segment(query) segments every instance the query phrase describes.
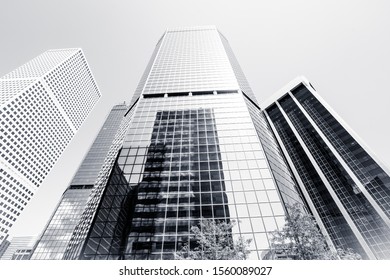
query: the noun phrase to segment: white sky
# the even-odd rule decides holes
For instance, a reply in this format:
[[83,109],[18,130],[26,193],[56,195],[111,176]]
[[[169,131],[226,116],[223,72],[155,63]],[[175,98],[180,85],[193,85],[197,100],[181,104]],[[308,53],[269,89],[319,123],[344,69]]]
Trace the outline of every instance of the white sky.
[[202,25],[216,25],[227,38],[248,80],[260,103],[296,76],[305,74],[319,93],[379,157],[390,167],[389,132],[386,125],[390,117],[388,81],[390,77],[390,1],[372,0],[368,1],[318,0],[252,1],[246,0],[228,1],[206,0],[104,1],[98,0],[36,1],[22,1],[0,0],[0,77],[48,49],[55,48],[79,47],[83,49],[103,96],[21,216],[10,233],[16,235],[32,235],[40,233],[54,209],[113,104],[130,100],[158,40],[167,27]]

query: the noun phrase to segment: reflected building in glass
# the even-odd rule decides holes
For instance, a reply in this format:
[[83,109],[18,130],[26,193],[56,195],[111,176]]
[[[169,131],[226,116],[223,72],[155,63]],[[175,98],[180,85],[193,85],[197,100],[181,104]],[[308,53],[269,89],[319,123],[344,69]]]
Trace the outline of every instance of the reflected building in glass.
[[64,259],[173,259],[175,251],[179,250],[185,243],[194,241],[190,228],[205,219],[214,219],[218,221],[239,221],[232,231],[232,238],[243,237],[252,239],[250,259],[261,259],[270,249],[270,232],[284,226],[285,204],[303,203],[295,182],[268,124],[225,37],[213,26],[168,29],[159,41],[137,88],[126,116],[130,122],[128,129],[123,129],[124,142],[117,142],[119,154],[114,148],[101,174],[101,179],[90,199],[80,221],[75,230],[64,255]]
[[375,259],[390,259],[390,184],[389,171],[375,156],[359,138],[319,95],[307,79],[300,77],[291,82],[262,105],[266,117],[282,149],[312,213],[316,218],[324,234],[329,237],[331,246],[345,248],[352,248],[364,258]]
[[57,207],[34,247],[34,250],[31,259],[62,259],[64,253],[74,230],[80,219],[96,181],[112,145],[115,136],[124,118],[124,114],[127,112],[128,108],[124,103],[120,105],[115,105],[111,110],[97,136],[73,178],[70,185],[64,193]]

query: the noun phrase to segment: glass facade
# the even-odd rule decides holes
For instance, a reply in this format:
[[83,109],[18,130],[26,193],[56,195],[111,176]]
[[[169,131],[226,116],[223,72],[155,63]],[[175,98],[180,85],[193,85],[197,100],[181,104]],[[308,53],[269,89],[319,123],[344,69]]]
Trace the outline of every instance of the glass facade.
[[253,240],[252,248],[252,257],[258,259],[269,247],[267,233],[276,229],[284,224],[284,209],[262,147],[242,95],[236,93],[221,95],[143,99],[138,104],[137,113],[132,121],[122,148],[98,209],[96,218],[92,225],[82,257],[86,259],[170,259],[175,251],[191,238],[190,227],[199,224],[201,219],[240,220],[232,234],[240,235]]
[[30,259],[51,259],[49,260],[61,259],[64,253],[74,229],[78,222],[80,217],[84,210],[90,194],[92,187],[81,188],[77,188],[70,186],[63,195],[59,204],[39,240],[36,245],[33,253]]
[[93,185],[96,181],[102,166],[103,165],[110,147],[123,119],[124,116],[128,109],[128,106],[125,104],[114,105],[111,110],[98,134],[88,152],[77,171],[71,182],[71,186],[78,186]]
[[88,200],[110,148],[116,133],[128,108],[125,104],[114,106],[107,117],[105,122],[102,127],[72,180],[70,185],[63,195],[61,200],[48,223],[34,249],[31,259],[62,259],[73,232],[78,223],[85,208]]
[[325,107],[324,102],[317,98],[312,87],[300,83],[278,99],[265,110],[274,128],[287,152],[297,174],[303,183],[301,187],[306,190],[335,247],[352,248],[366,258],[390,259],[390,230],[388,220],[387,204],[390,200],[388,194],[389,190],[387,184],[389,177],[385,172],[351,135],[336,118]]
[[283,154],[279,146],[275,140],[273,133],[264,116],[260,111],[260,108],[255,103],[251,102],[251,99],[245,98],[246,102],[260,140],[263,145],[268,164],[272,172],[279,191],[284,204],[293,205],[297,203],[303,205],[304,205],[301,194],[298,189],[294,178],[289,167],[286,162]]
[[201,27],[193,29],[171,29],[166,32],[159,45],[159,50],[142,91],[143,95],[180,92],[187,93],[193,91],[227,90],[238,89],[238,84],[233,70],[228,59],[218,32],[214,27]]
[[113,134],[113,139],[100,170],[93,188],[91,192],[87,203],[83,212],[79,217],[79,221],[74,230],[62,259],[77,259],[84,244],[90,225],[94,218],[103,192],[114,167],[115,161],[119,151],[122,146],[125,134],[133,115],[135,106],[133,105],[124,115],[115,134]]

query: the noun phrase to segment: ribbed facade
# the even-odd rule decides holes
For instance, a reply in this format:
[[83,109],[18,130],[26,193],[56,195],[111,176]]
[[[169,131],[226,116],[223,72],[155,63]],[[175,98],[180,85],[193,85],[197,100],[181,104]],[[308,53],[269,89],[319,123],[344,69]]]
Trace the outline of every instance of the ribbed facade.
[[366,258],[375,259],[390,259],[390,217],[389,213],[390,193],[390,178],[385,168],[335,112],[321,98],[305,78],[297,78],[282,90],[264,106],[264,111],[278,139],[293,170],[299,184],[317,219],[322,225],[323,233],[329,237],[335,247],[352,248]]

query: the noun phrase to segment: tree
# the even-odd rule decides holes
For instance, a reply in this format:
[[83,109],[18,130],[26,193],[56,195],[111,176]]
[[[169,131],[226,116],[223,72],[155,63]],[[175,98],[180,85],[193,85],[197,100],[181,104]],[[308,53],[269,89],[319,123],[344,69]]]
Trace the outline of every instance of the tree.
[[346,250],[339,248],[337,250],[337,255],[338,255],[340,259],[345,260],[358,260],[362,259],[360,255],[361,254],[355,253],[353,249],[349,248]]
[[356,253],[350,248],[346,250],[339,248],[335,252],[330,249],[327,244],[325,238],[321,233],[314,218],[310,215],[304,212],[299,204],[295,204],[291,206],[287,204],[288,211],[288,215],[286,215],[286,223],[282,230],[272,232],[271,246],[273,251],[293,259],[307,260],[324,259],[330,260],[339,259],[361,259],[360,255]]
[[232,229],[236,222],[217,222],[219,221],[209,220],[203,220],[199,226],[191,226],[191,232],[194,236],[192,240],[175,253],[175,258],[183,260],[242,260],[247,259],[249,252],[248,248],[251,241],[250,239],[245,239],[241,237],[236,240],[233,240],[232,233]]

